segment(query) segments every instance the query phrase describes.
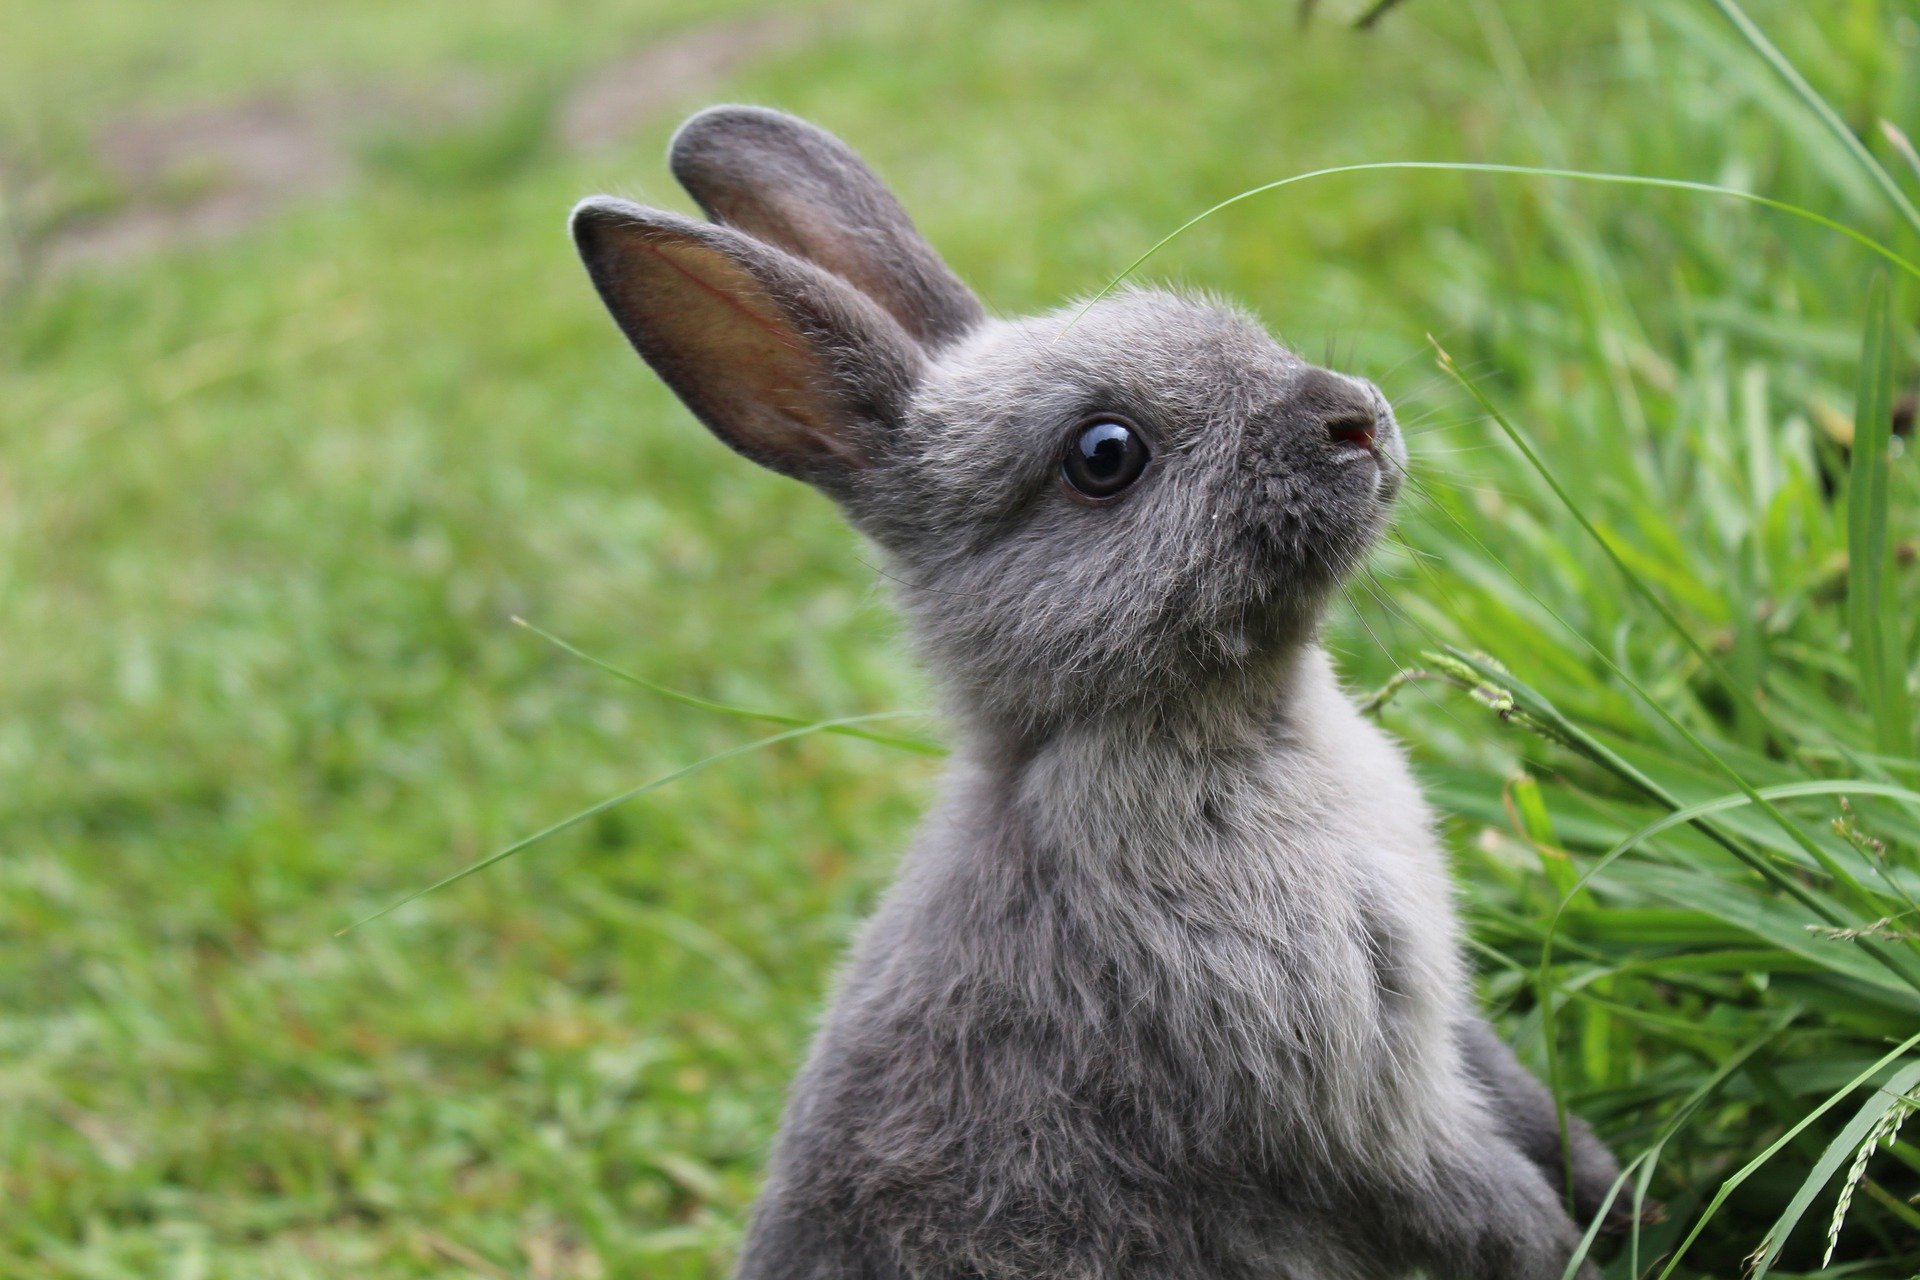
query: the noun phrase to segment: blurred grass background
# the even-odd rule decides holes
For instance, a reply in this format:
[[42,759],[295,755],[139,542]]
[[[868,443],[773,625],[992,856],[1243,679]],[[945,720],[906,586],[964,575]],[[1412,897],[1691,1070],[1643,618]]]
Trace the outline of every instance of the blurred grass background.
[[[840,949],[909,832],[938,765],[866,742],[810,737],[716,766],[338,940],[335,929],[511,840],[757,730],[627,688],[508,623],[518,614],[638,673],[705,696],[811,716],[924,706],[865,553],[822,500],[724,454],[634,360],[590,294],[561,226],[573,198],[606,189],[685,209],[659,157],[677,119],[711,100],[767,101],[821,121],[867,153],[963,275],[1009,313],[1092,291],[1173,225],[1232,192],[1318,166],[1387,159],[1495,161],[1699,178],[1806,205],[1912,254],[1919,239],[1863,169],[1709,2],[1403,3],[1362,34],[1356,4],[1148,6],[1129,1],[768,6],[663,0],[330,5],[323,16],[253,1],[26,3],[0,43],[0,1275],[78,1277],[722,1276],[782,1100]],[[1912,1073],[1892,1062],[1813,1121],[1704,1219],[1715,1189],[1920,1026],[1915,805],[1893,794],[1780,801],[1805,844],[1751,806],[1652,837],[1575,889],[1601,852],[1674,808],[1738,790],[1684,735],[1694,734],[1756,785],[1848,780],[1891,791],[1917,785],[1911,726],[1883,713],[1914,667],[1915,470],[1899,435],[1860,472],[1887,485],[1884,522],[1850,532],[1856,430],[1870,257],[1831,232],[1731,201],[1488,175],[1404,172],[1331,177],[1246,202],[1184,235],[1142,273],[1240,297],[1304,352],[1379,378],[1413,433],[1416,480],[1399,536],[1330,622],[1329,639],[1357,691],[1412,676],[1383,709],[1445,808],[1489,997],[1520,1051],[1632,1158],[1663,1142],[1649,1185],[1670,1216],[1613,1262],[1613,1276],[1660,1270],[1681,1232],[1703,1225],[1675,1275],[1735,1276],[1824,1164],[1850,1165],[1868,1120],[1899,1116]],[[1751,11],[1911,195],[1920,181],[1877,122],[1920,125],[1920,6],[1910,0],[1772,0]],[[1869,1161],[1827,1275],[1907,1276],[1920,1267],[1920,1149],[1900,1141]],[[1504,411],[1701,653],[1636,593],[1460,383],[1436,370],[1430,334]],[[1828,1168],[1793,1218],[1784,1264],[1814,1274],[1845,1169]],[[1911,306],[1896,290],[1885,376],[1897,397],[1916,369]],[[1562,715],[1667,796],[1526,727]],[[1886,568],[1866,615],[1886,622],[1870,662],[1847,617],[1868,561]],[[1497,657],[1513,677],[1424,657],[1444,642]]]

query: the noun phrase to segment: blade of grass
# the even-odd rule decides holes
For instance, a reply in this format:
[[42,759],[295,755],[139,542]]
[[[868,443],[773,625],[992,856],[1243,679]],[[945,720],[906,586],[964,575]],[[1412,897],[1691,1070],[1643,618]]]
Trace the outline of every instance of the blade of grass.
[[1376,0],[1360,18],[1355,20],[1354,25],[1355,30],[1369,30],[1376,26],[1387,14],[1399,4],[1402,0]]
[[[1636,830],[1609,849],[1578,877],[1549,919],[1541,943],[1539,984],[1547,984],[1554,940],[1569,906],[1580,898],[1590,883],[1614,862],[1662,832],[1715,813],[1753,803],[1745,794],[1729,794],[1676,810]],[[1769,799],[1788,799],[1819,795],[1876,794],[1920,805],[1920,792],[1872,782],[1845,780],[1786,784],[1762,789],[1761,794]]]
[[1891,1050],[1812,1110],[1778,1139],[1721,1184],[1706,1209],[1697,1219],[1688,1234],[1670,1257],[1657,1280],[1668,1280],[1708,1223],[1734,1191],[1789,1143],[1856,1089],[1920,1043],[1920,1033],[1916,1033]]
[[1677,909],[1701,912],[1786,956],[1796,957],[1857,988],[1856,996],[1870,1001],[1884,1012],[1906,1019],[1920,1019],[1920,995],[1898,976],[1887,973],[1856,945],[1863,938],[1880,935],[1874,926],[1900,919],[1897,911],[1845,928],[1812,924],[1802,913],[1723,874],[1655,862],[1634,868],[1633,892],[1664,901]]
[[1885,245],[1847,225],[1802,207],[1741,189],[1691,180],[1495,163],[1432,161],[1381,161],[1331,167],[1305,172],[1248,189],[1225,199],[1186,220],[1125,266],[1110,282],[1085,303],[1068,324],[1068,329],[1093,305],[1110,294],[1148,260],[1193,227],[1224,210],[1265,193],[1301,183],[1342,174],[1395,171],[1434,171],[1553,178],[1601,184],[1663,189],[1718,196],[1751,203],[1811,222],[1845,237],[1920,280],[1920,266]]
[[[513,616],[510,621],[572,656],[620,680],[682,705],[727,716],[796,727],[817,723],[791,714],[747,708],[720,702],[680,691],[625,670],[582,650],[565,640],[518,616]],[[872,732],[844,724],[836,724],[824,731],[912,751],[918,754],[940,757],[947,755],[945,748],[924,740]]]
[[1481,406],[1579,524],[1635,592],[1655,610],[1709,672],[1770,729],[1772,719],[1744,685],[1729,676],[1718,661],[1627,560],[1599,530],[1514,423],[1483,393],[1476,382],[1454,362],[1450,354],[1434,343],[1440,364]]
[[1889,514],[1890,449],[1892,410],[1892,333],[1888,283],[1878,272],[1870,285],[1855,412],[1855,430],[1847,498],[1848,574],[1847,603],[1854,659],[1874,727],[1876,749],[1888,754],[1906,754],[1912,750],[1914,732],[1897,603],[1891,590]]
[[1866,1178],[1862,1185],[1871,1197],[1880,1203],[1897,1217],[1911,1229],[1920,1229],[1920,1212],[1881,1185],[1872,1178]]
[[[1475,655],[1451,648],[1445,653],[1426,654],[1426,665],[1446,673],[1451,666],[1453,679],[1470,686],[1502,715],[1566,745],[1673,810],[1684,807],[1670,791],[1573,723],[1539,692]],[[1697,748],[1726,774],[1749,800],[1763,809],[1792,836],[1830,877],[1849,887],[1862,904],[1873,907],[1873,894],[1765,798],[1646,692],[1596,646],[1590,646],[1604,663],[1672,726],[1693,740]],[[1809,887],[1761,854],[1751,850],[1702,816],[1695,816],[1691,823],[1717,844],[1830,925],[1843,926],[1844,917]],[[1920,965],[1911,953],[1882,945],[1877,939],[1861,938],[1856,943],[1909,986],[1920,992]],[[1864,918],[1875,918],[1882,913],[1873,909]]]
[[1920,180],[1920,151],[1916,151],[1913,143],[1906,133],[1891,121],[1883,118],[1878,122],[1882,134],[1913,171],[1916,178]]
[[[1744,794],[1734,793],[1680,808],[1640,828],[1610,848],[1567,889],[1561,905],[1562,911],[1583,892],[1591,880],[1615,860],[1661,832],[1711,814],[1755,803],[1752,798]],[[1789,799],[1821,795],[1875,795],[1920,805],[1920,791],[1864,780],[1818,780],[1760,788],[1759,793],[1765,799]]]
[[[1741,1029],[1715,1027],[1682,1017],[1657,1013],[1595,995],[1577,983],[1557,988],[1558,994],[1589,1009],[1597,1010],[1640,1027],[1660,1030],[1676,1040],[1691,1045],[1704,1045],[1720,1038],[1741,1034]],[[1495,947],[1468,936],[1464,942],[1468,948],[1524,978],[1528,976],[1527,967]],[[1716,1044],[1712,1051],[1717,1061],[1719,1050]],[[1682,980],[1676,987],[1688,985]]]
[[1853,1157],[1876,1122],[1920,1081],[1920,1062],[1897,1073],[1881,1086],[1834,1138],[1768,1232],[1754,1259],[1748,1280],[1763,1280],[1782,1251],[1790,1234],[1819,1194],[1844,1164]]
[[[1502,569],[1553,621],[1571,634],[1697,752],[1742,789],[1787,836],[1864,906],[1872,908],[1872,894],[1840,866],[1803,831],[1755,791],[1745,778],[1693,732],[1661,701],[1653,698],[1614,658],[1553,611],[1507,564],[1492,552],[1442,504],[1434,504],[1489,561]],[[1478,401],[1621,573],[1729,690],[1752,704],[1754,713],[1770,725],[1770,719],[1746,689],[1730,681],[1711,654],[1609,544],[1519,431],[1436,342],[1442,365]],[[1539,694],[1527,691],[1546,719],[1535,718],[1529,726],[1582,752],[1673,808],[1678,803],[1662,788],[1574,727]],[[1695,825],[1729,851],[1834,924],[1831,911],[1797,883],[1702,819]],[[1869,949],[1882,964],[1920,991],[1920,959],[1906,952],[1883,948],[1876,940]],[[1495,694],[1501,681],[1513,682],[1506,672],[1487,672],[1472,655],[1449,649],[1455,660],[1464,662],[1480,679],[1492,680]],[[1461,682],[1479,696],[1474,678]],[[1422,493],[1421,487],[1408,475],[1409,488]],[[1843,756],[1852,758],[1842,744],[1835,744]]]
[[[1727,688],[1752,703],[1752,694],[1729,679],[1712,655],[1642,578],[1619,556],[1522,433],[1438,345],[1442,364],[1488,413],[1638,595],[1652,605],[1668,625]],[[1662,720],[1754,802],[1766,816],[1809,855],[1831,877],[1862,902],[1871,902],[1871,893],[1797,824],[1757,792],[1750,782],[1664,704],[1653,697],[1609,655],[1576,630],[1574,634]],[[1920,965],[1912,954],[1875,951],[1882,961],[1920,991]],[[1772,718],[1755,702],[1755,709],[1768,724]]]
[[1613,1202],[1628,1181],[1634,1178],[1631,1275],[1639,1276],[1638,1251],[1646,1194],[1655,1167],[1665,1147],[1684,1127],[1697,1109],[1765,1046],[1775,1040],[1800,1014],[1798,1007],[1790,1007],[1778,1013],[1764,1031],[1727,1058],[1682,1103],[1654,1141],[1622,1169],[1586,1231],[1562,1278],[1571,1280],[1585,1260]]
[[[1506,720],[1517,724],[1583,756],[1673,811],[1684,807],[1670,791],[1566,718],[1550,701],[1505,670],[1497,668],[1480,656],[1450,647],[1445,652],[1424,654],[1428,666],[1462,686]],[[1730,853],[1776,886],[1837,924],[1839,920],[1788,873],[1707,823],[1704,815],[1695,815],[1689,821]]]
[[1790,147],[1818,172],[1812,182],[1836,202],[1870,209],[1877,215],[1882,195],[1851,155],[1833,145],[1825,124],[1807,110],[1801,99],[1762,59],[1754,58],[1751,46],[1712,7],[1693,0],[1632,0],[1632,5],[1669,30],[1698,67],[1711,68],[1717,91],[1737,113],[1771,120],[1769,135],[1783,150]]
[[908,716],[908,712],[882,712],[811,723],[722,750],[597,803],[505,847],[336,931],[336,938],[383,917],[408,904],[477,873],[601,813],[726,760],[810,734],[831,731],[834,727]]
[[1770,66],[1836,138],[1916,234],[1920,234],[1920,212],[1854,132],[1734,0],[1713,0],[1714,4],[1748,43]]

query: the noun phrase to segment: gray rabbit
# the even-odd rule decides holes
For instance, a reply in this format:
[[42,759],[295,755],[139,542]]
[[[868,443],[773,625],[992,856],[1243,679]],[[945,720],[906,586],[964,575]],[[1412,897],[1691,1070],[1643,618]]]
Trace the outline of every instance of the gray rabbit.
[[730,105],[696,114],[672,140],[670,165],[711,223],[600,196],[577,206],[571,228],[596,289],[635,348],[720,440],[751,459],[821,488],[887,556],[920,649],[942,684],[958,745],[939,801],[853,953],[792,1097],[738,1270],[743,1280],[1370,1280],[1409,1276],[1533,1280],[1558,1278],[1616,1176],[1615,1160],[1577,1119],[1564,1158],[1554,1103],[1475,1011],[1432,818],[1398,749],[1345,698],[1314,635],[1327,598],[1382,534],[1406,456],[1391,409],[1371,383],[1306,364],[1241,313],[1210,301],[1139,289],[1030,320],[994,320],[934,252],[875,174],[838,139],[782,112]]

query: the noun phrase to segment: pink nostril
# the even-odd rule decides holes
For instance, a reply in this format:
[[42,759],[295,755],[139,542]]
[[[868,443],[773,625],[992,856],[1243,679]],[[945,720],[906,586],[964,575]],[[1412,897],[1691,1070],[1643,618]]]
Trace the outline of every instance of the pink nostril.
[[1372,416],[1353,415],[1334,418],[1327,423],[1327,429],[1330,440],[1337,445],[1359,448],[1370,451],[1374,448],[1377,422]]

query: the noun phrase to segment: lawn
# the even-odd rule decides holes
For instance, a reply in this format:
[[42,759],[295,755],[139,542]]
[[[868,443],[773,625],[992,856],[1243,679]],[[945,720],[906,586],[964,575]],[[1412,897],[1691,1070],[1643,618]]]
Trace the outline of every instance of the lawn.
[[[357,929],[339,929],[558,818],[780,727],[704,710],[625,684],[512,622],[518,616],[627,671],[710,700],[809,718],[926,707],[870,554],[819,497],[727,455],[636,362],[594,299],[563,231],[574,198],[607,190],[686,209],[660,158],[679,116],[713,100],[767,101],[823,122],[864,151],[990,306],[1011,313],[1094,291],[1172,228],[1232,193],[1321,166],[1436,159],[1656,175],[1727,186],[1799,206],[1915,258],[1920,169],[1880,120],[1920,134],[1920,0],[1755,0],[1748,11],[1830,106],[1856,154],[1713,0],[1408,0],[1359,33],[1351,5],[1139,4],[838,3],[785,9],[658,0],[330,6],[26,1],[0,40],[0,1277],[704,1277],[725,1275],[781,1103],[845,939],[878,890],[931,788],[939,762],[877,743],[816,734],[722,761]],[[1912,710],[1920,481],[1888,405],[1915,382],[1914,280],[1827,225],[1730,197],[1503,174],[1399,170],[1330,175],[1251,198],[1187,231],[1138,274],[1239,297],[1305,353],[1378,378],[1412,433],[1415,483],[1394,541],[1341,603],[1327,633],[1348,680],[1408,742],[1446,818],[1487,997],[1519,1050],[1644,1173],[1668,1216],[1619,1253],[1609,1275],[1671,1274],[1730,1277],[1773,1233],[1784,1274],[1901,1278],[1920,1270],[1920,1146],[1902,1140],[1870,1157],[1825,1273],[1826,1232],[1863,1136],[1920,1077],[1920,820]],[[1650,823],[1724,796],[1724,807],[1621,844]]]

